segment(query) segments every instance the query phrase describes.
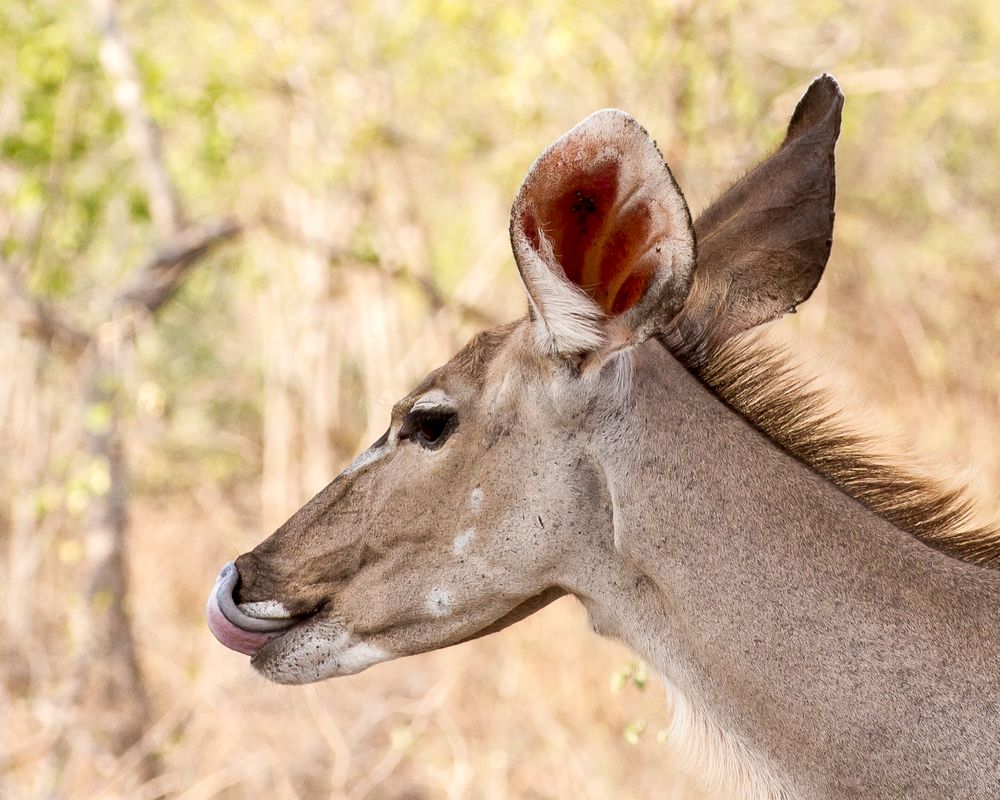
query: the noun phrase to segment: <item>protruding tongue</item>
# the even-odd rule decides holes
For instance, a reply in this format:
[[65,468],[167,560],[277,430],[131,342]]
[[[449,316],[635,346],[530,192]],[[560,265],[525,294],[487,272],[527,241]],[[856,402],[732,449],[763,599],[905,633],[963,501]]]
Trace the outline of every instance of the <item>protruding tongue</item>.
[[239,579],[239,575],[234,563],[229,561],[221,570],[207,603],[206,614],[209,628],[220,643],[233,650],[248,655],[253,655],[265,644],[279,636],[294,624],[294,620],[263,619],[248,616],[241,611],[233,598],[233,592]]

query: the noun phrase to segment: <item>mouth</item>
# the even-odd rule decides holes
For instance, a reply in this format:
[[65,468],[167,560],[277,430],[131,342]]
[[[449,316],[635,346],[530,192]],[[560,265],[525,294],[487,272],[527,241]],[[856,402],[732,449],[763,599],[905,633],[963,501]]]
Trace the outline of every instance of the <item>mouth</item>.
[[237,604],[233,595],[240,578],[234,562],[229,562],[222,568],[208,600],[206,613],[209,629],[221,644],[235,651],[252,656],[271,641],[282,636],[303,621],[304,617],[289,615],[279,602],[273,601]]
[[[309,614],[290,614],[282,603],[274,600],[238,603],[235,596],[241,578],[234,562],[229,562],[222,569],[208,599],[206,613],[209,628],[221,644],[239,653],[250,656],[253,668],[270,681],[283,684],[301,684],[338,676],[353,674],[377,663],[397,657],[372,641],[352,635],[340,620],[324,612],[321,605]],[[472,640],[500,630],[536,611],[564,594],[562,588],[550,588],[526,600],[498,618],[452,644]]]

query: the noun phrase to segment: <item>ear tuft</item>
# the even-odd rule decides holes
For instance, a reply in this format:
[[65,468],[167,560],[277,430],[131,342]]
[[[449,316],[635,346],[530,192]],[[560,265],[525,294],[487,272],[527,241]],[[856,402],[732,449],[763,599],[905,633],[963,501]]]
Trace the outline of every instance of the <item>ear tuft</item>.
[[525,284],[541,334],[553,351],[568,354],[597,350],[607,338],[607,321],[613,317],[636,336],[649,335],[646,329],[673,316],[681,307],[690,285],[694,252],[693,231],[686,203],[654,142],[634,119],[620,111],[609,109],[593,114],[549,147],[532,165],[513,205],[511,220],[511,242],[517,264]]

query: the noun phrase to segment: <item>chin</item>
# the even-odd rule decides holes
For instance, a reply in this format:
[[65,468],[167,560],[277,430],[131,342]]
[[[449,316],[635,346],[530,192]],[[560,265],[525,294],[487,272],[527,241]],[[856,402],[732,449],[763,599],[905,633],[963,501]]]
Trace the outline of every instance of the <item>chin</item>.
[[342,626],[329,620],[313,619],[266,644],[252,656],[251,664],[256,671],[267,679],[278,684],[295,685],[315,682],[330,678],[356,674],[373,665],[391,659],[391,655],[378,646],[351,636]]

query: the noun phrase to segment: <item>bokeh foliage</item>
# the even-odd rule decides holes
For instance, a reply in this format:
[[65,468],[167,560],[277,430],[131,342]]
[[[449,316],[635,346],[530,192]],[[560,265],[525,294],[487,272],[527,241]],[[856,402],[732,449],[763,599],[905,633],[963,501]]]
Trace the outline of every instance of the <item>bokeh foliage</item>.
[[[168,167],[191,219],[234,213],[248,228],[243,240],[200,266],[156,326],[140,331],[135,359],[123,370],[135,510],[132,608],[161,731],[148,745],[164,757],[163,791],[186,796],[663,797],[669,773],[649,735],[628,749],[619,735],[630,720],[656,715],[606,693],[607,677],[623,657],[608,645],[565,645],[552,654],[549,629],[571,642],[588,636],[565,604],[503,637],[292,696],[253,682],[209,640],[200,621],[201,598],[217,564],[248,547],[327,481],[367,439],[379,434],[392,401],[485,322],[521,314],[524,304],[506,243],[507,209],[524,171],[543,146],[591,111],[610,104],[630,111],[657,139],[695,211],[777,142],[799,92],[821,70],[836,73],[848,97],[839,155],[836,244],[823,286],[797,317],[780,323],[825,372],[847,376],[871,404],[934,458],[979,466],[976,484],[988,498],[1000,487],[1000,173],[1000,5],[992,1],[779,2],[465,3],[448,0],[266,3],[261,0],[138,0],[122,7],[122,25],[137,55],[148,110],[161,128]],[[103,319],[108,298],[157,242],[150,209],[100,57],[90,5],[69,0],[16,0],[0,5],[0,254],[34,292],[86,328]],[[0,574],[5,574],[1,703],[9,708],[0,761],[0,795],[141,796],[128,764],[97,764],[69,773],[52,766],[48,745],[72,720],[65,669],[78,650],[80,511],[107,481],[79,449],[84,428],[101,424],[101,410],[75,406],[79,375],[0,316]],[[260,768],[225,772],[237,752],[250,752]],[[567,771],[547,759],[575,748],[586,753]],[[435,721],[417,700],[431,686]],[[503,704],[532,708],[504,717]]]

